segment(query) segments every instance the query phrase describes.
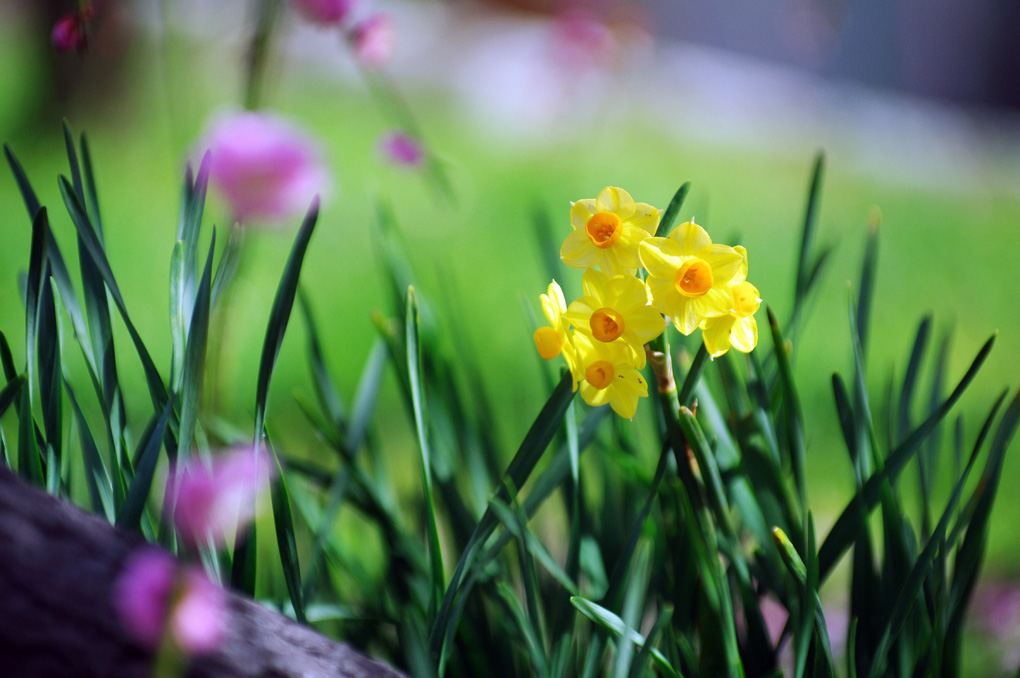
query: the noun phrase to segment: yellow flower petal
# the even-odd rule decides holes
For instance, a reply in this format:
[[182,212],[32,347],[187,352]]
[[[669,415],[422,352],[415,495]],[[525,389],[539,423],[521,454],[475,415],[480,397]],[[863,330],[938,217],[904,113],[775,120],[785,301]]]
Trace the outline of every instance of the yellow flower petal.
[[583,232],[590,218],[594,215],[597,210],[595,199],[583,199],[572,203],[570,214],[571,223],[574,228]]
[[720,286],[735,282],[742,282],[746,276],[747,268],[745,259],[737,249],[725,245],[715,244],[698,251],[697,256],[710,264],[716,286]]
[[680,245],[671,239],[665,238],[650,237],[642,241],[639,247],[639,256],[642,263],[652,278],[668,279],[671,285],[677,271],[683,263],[684,256]]
[[658,226],[661,215],[661,211],[646,203],[635,203],[635,212],[628,220],[629,224],[637,228],[642,230],[650,235],[654,235]]
[[757,323],[754,317],[738,318],[733,326],[730,337],[733,347],[737,350],[746,353],[751,352],[755,347],[757,343],[758,335]]
[[576,268],[590,268],[598,265],[603,260],[602,251],[594,246],[583,229],[571,231],[564,241],[560,252],[561,260],[569,266]]
[[730,315],[705,318],[702,324],[702,337],[707,351],[713,359],[726,353],[730,347],[730,334],[736,319]]
[[699,299],[688,298],[678,294],[679,301],[673,309],[671,316],[675,326],[683,335],[690,335],[698,326],[703,317],[698,313]]
[[626,220],[636,212],[636,205],[632,197],[626,190],[616,187],[606,187],[601,191],[596,199],[596,203],[597,211],[607,211],[615,213],[623,219]]
[[669,235],[669,239],[675,242],[680,246],[682,254],[690,256],[694,255],[700,250],[712,244],[711,239],[706,231],[701,227],[692,221],[683,223],[672,231]]

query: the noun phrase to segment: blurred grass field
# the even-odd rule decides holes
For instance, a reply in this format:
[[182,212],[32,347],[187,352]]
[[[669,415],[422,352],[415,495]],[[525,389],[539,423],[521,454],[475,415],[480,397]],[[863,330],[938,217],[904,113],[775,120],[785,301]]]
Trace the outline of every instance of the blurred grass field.
[[[624,186],[637,199],[663,208],[683,180],[694,182],[682,216],[695,218],[719,239],[743,243],[750,253],[751,279],[780,318],[789,316],[811,154],[751,150],[701,141],[696,129],[683,139],[641,122],[608,122],[541,146],[498,142],[446,97],[401,82],[431,144],[447,166],[459,200],[455,207],[438,200],[416,174],[388,166],[376,154],[375,139],[388,128],[362,87],[288,73],[271,83],[266,104],[310,130],[322,141],[337,187],[326,200],[302,277],[318,317],[329,365],[348,396],[376,335],[371,313],[391,310],[371,233],[375,202],[391,203],[423,295],[440,306],[439,332],[450,343],[444,313],[455,313],[482,357],[485,384],[501,415],[498,427],[508,458],[546,396],[523,303],[537,309],[537,296],[548,282],[533,224],[535,212],[547,213],[558,233],[567,233],[569,201],[594,196],[604,185]],[[827,154],[818,241],[837,244],[800,341],[796,367],[807,421],[810,497],[823,531],[852,494],[851,468],[839,433],[829,385],[832,371],[849,371],[848,282],[858,280],[869,212],[877,205],[883,216],[868,377],[874,393],[884,393],[891,378],[902,378],[914,333],[922,315],[932,313],[936,330],[932,350],[951,332],[948,381],[958,379],[986,337],[998,329],[997,346],[960,407],[971,435],[1000,389],[1017,384],[1020,316],[1015,312],[1019,288],[1010,271],[1020,244],[1020,194],[961,180],[959,189],[919,188],[848,170],[838,153]],[[76,132],[86,130],[93,151],[110,259],[130,311],[165,376],[170,350],[167,284],[184,160],[209,114],[238,99],[239,77],[224,64],[184,87],[185,74],[210,55],[188,44],[173,44],[165,61],[157,48],[138,40],[132,49],[117,98],[61,111]],[[27,125],[24,114],[46,74],[38,62],[41,46],[12,26],[0,29],[0,134],[20,159],[50,213],[54,231],[74,271],[73,229],[58,197],[56,175],[68,172],[59,126]],[[257,361],[271,298],[299,220],[254,234],[233,299],[220,369],[224,417],[246,427],[253,407]],[[17,272],[27,267],[31,226],[7,168],[0,176],[0,217],[4,246],[0,250],[0,325],[21,358],[24,340]],[[268,421],[280,447],[313,456],[319,449],[292,396],[311,397],[301,322],[291,324],[275,378]],[[375,420],[409,491],[417,491],[413,434],[391,380]],[[1009,494],[996,505],[989,555],[992,572],[1020,575]],[[122,374],[138,396],[144,393],[142,373],[124,332],[116,336]],[[1005,486],[1020,481],[1020,464],[1014,451],[1005,461]],[[205,221],[222,227],[226,212],[214,196]],[[633,425],[647,428],[650,409],[644,405]],[[87,379],[80,364],[70,364],[72,378]],[[456,307],[445,306],[445,290],[453,290]],[[580,283],[563,281],[569,298]]]

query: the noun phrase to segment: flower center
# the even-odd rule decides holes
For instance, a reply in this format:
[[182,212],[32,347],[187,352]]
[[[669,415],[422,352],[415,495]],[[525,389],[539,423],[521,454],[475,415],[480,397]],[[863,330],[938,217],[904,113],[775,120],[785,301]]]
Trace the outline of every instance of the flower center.
[[622,315],[612,308],[604,307],[593,312],[590,321],[590,326],[594,337],[599,340],[605,342],[610,342],[620,337],[625,332],[625,323]]
[[537,349],[541,357],[546,360],[550,360],[559,355],[562,349],[562,341],[558,332],[553,327],[545,326],[536,330],[533,336]]
[[585,228],[587,236],[596,247],[605,249],[613,246],[620,238],[622,234],[621,218],[616,214],[611,212],[598,212],[589,219]]
[[760,302],[757,289],[749,283],[745,282],[741,282],[732,286],[733,306],[734,313],[739,317],[748,317],[754,314],[760,306]]
[[687,297],[700,297],[707,293],[713,285],[713,276],[711,267],[705,260],[695,257],[686,261],[677,272],[675,278],[675,287],[678,292]]
[[585,378],[590,385],[598,389],[603,389],[610,385],[615,375],[614,369],[611,363],[603,359],[592,364],[586,369]]

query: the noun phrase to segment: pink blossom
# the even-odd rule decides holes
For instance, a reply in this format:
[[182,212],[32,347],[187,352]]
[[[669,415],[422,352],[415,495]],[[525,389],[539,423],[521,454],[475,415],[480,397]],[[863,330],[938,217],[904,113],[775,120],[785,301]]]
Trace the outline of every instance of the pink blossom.
[[79,54],[83,53],[87,46],[87,24],[91,19],[94,11],[91,4],[87,4],[78,11],[61,16],[55,23],[51,33],[51,41],[55,49],[60,52],[67,52],[73,49],[77,50]]
[[610,65],[616,50],[616,42],[609,28],[590,13],[581,9],[569,9],[560,14],[556,22],[555,34],[554,57],[561,65],[572,70],[602,69]]
[[156,648],[161,640],[167,605],[173,587],[175,572],[175,562],[167,553],[153,548],[145,548],[133,553],[127,561],[114,586],[114,604],[124,627],[135,640],[146,647]]
[[419,142],[413,137],[400,131],[394,131],[384,136],[380,141],[379,147],[385,158],[394,164],[412,167],[420,166],[424,160],[424,152]]
[[378,68],[384,66],[391,58],[395,41],[395,31],[389,15],[379,12],[366,19],[353,28],[351,38],[355,52],[362,63],[366,66],[372,68]]
[[293,6],[307,19],[312,22],[327,25],[342,24],[349,14],[355,3],[354,0],[292,0]]
[[226,596],[221,588],[207,578],[201,570],[189,568],[184,577],[184,591],[173,610],[170,619],[170,627],[177,645],[192,654],[206,653],[215,650],[226,634],[228,617]]
[[242,222],[255,219],[277,219],[307,208],[315,195],[323,193],[331,181],[314,142],[284,119],[264,113],[245,112],[222,115],[215,120],[199,146],[199,155],[207,149],[211,152],[211,179],[230,204],[235,219]]
[[214,650],[225,636],[227,625],[227,601],[223,590],[208,579],[201,570],[194,568],[181,570],[171,556],[155,548],[147,547],[132,554],[128,559],[114,586],[114,606],[127,633],[138,643],[151,650],[156,650],[164,637],[164,624],[168,622],[173,642],[181,649],[190,654],[200,654]]
[[254,518],[257,496],[268,484],[275,469],[265,453],[254,448],[239,448],[215,458],[210,468],[198,459],[194,459],[178,471],[176,482],[177,488],[176,502],[168,498],[167,507],[173,506],[173,521],[181,538],[191,546],[200,543],[210,534],[218,541],[222,541],[225,532],[236,524],[245,525]]

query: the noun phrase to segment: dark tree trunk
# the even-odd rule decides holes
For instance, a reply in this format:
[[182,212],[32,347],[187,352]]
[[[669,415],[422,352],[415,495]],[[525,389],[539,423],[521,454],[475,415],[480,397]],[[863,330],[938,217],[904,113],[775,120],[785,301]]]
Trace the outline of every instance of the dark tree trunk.
[[[128,555],[145,544],[140,537],[119,531],[103,520],[33,488],[0,464],[0,676],[142,677],[151,675],[152,654],[133,643],[124,631],[110,601],[112,586]],[[216,652],[193,660],[187,675],[191,677],[264,678],[304,677],[399,678],[399,673],[250,600],[229,593],[229,633]]]

